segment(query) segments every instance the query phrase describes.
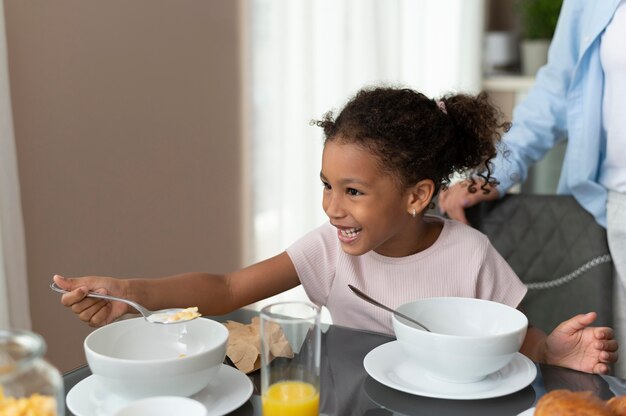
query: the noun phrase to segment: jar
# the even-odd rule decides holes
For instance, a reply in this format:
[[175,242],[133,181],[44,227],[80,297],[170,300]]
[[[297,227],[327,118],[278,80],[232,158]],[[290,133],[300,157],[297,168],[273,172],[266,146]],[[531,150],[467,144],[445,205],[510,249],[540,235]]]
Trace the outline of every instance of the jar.
[[21,330],[6,330],[0,329],[0,416],[10,415],[15,416],[35,415],[48,416],[62,416],[65,412],[63,382],[60,372],[43,358],[46,350],[45,340],[39,335],[29,331]]

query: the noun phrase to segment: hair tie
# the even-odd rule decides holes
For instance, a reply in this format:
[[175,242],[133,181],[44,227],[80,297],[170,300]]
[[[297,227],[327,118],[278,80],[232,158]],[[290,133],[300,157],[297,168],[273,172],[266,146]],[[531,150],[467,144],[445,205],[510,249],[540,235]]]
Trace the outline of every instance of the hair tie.
[[447,109],[445,103],[441,100],[437,100],[436,103],[437,107],[445,114],[449,114],[447,112]]

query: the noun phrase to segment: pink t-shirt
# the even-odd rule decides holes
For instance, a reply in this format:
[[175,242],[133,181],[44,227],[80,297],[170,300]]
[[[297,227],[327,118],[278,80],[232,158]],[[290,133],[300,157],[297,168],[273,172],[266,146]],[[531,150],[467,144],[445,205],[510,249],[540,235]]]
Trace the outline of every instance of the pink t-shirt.
[[349,255],[342,250],[334,227],[328,222],[309,233],[288,248],[287,252],[296,268],[300,280],[311,301],[320,306],[326,306],[330,312],[334,324],[389,334],[393,334],[391,314],[360,299],[348,287],[349,283],[394,309],[405,302],[427,297],[454,296],[486,299],[517,307],[528,290],[510,267],[490,243],[485,235],[474,229],[456,221],[442,219],[444,226],[438,239],[432,246],[416,254],[399,258],[386,257],[372,251],[360,256]]

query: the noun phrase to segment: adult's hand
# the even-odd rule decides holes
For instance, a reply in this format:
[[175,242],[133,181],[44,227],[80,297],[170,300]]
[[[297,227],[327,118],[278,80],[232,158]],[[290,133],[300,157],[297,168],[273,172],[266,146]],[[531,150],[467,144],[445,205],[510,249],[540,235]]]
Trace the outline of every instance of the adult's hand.
[[469,224],[465,214],[465,208],[473,206],[481,202],[495,200],[499,198],[499,193],[494,186],[488,185],[484,188],[490,192],[486,193],[481,187],[484,183],[482,179],[477,179],[473,187],[476,192],[470,192],[470,181],[468,180],[457,183],[451,186],[446,190],[441,191],[439,197],[439,206],[442,214],[447,214],[449,217],[464,223]]

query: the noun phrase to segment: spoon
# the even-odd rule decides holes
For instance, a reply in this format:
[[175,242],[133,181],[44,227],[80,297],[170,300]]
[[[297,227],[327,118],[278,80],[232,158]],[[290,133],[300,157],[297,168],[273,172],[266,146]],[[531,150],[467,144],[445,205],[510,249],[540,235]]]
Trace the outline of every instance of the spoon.
[[[149,310],[135,302],[127,299],[117,297],[110,295],[100,294],[92,292],[88,292],[86,296],[89,297],[122,302],[131,306],[139,312],[148,322],[162,324],[168,324],[186,322],[197,318],[201,316],[197,311],[190,308],[186,309],[180,308],[176,308],[164,309],[156,311]],[[50,284],[50,288],[54,291],[61,293],[70,293],[63,289],[54,282]]]
[[357,296],[366,301],[372,304],[388,311],[396,315],[417,325],[427,331],[431,332],[428,328],[416,320],[393,309],[375,300],[363,292],[352,285],[348,284],[348,286]]

